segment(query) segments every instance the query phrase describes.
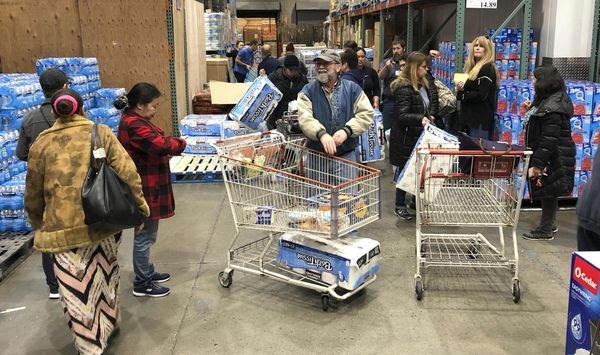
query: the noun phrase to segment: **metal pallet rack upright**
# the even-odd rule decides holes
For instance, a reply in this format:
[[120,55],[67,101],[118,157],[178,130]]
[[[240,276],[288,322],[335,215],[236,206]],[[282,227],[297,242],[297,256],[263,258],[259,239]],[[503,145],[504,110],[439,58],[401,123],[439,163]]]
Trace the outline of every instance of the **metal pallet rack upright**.
[[600,51],[599,47],[600,45],[599,41],[600,37],[600,0],[595,0],[592,37],[591,56],[590,60],[589,73],[589,81],[597,82],[598,78],[600,61],[599,58]]
[[[345,9],[338,15],[332,14],[331,18],[332,22],[343,20],[350,24],[349,18],[361,17],[362,21],[361,38],[364,47],[366,15],[370,14],[374,15],[378,13],[380,24],[384,23],[386,13],[406,6],[407,12],[407,26],[406,31],[407,51],[412,51],[414,43],[414,24],[416,19],[421,19],[421,26],[420,31],[424,33],[423,19],[423,11],[427,8],[456,3],[456,8],[440,25],[418,50],[424,51],[454,15],[456,18],[455,40],[459,49],[459,44],[464,43],[464,32],[466,8],[466,0],[444,0],[440,1],[426,0],[389,0],[353,11]],[[497,36],[500,31],[523,9],[523,32],[524,36],[529,33],[531,26],[532,0],[522,0],[512,12],[499,27],[493,37]],[[598,52],[598,34],[600,14],[600,0],[596,0],[594,41],[593,52],[597,56]],[[523,55],[520,60],[520,76],[523,80],[527,77],[528,55]],[[379,31],[379,53],[385,53],[385,26],[381,25]],[[463,56],[457,55],[455,59],[455,68],[463,68]],[[529,41],[522,41],[521,53],[529,53]],[[592,63],[597,67],[600,61],[596,60]],[[597,58],[593,55],[592,59]]]

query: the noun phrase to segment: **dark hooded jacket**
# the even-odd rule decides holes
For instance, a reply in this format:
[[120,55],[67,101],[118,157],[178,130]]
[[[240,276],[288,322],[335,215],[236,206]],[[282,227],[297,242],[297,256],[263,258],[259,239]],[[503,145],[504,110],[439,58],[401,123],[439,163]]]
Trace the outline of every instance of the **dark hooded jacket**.
[[529,189],[532,199],[556,198],[562,196],[567,196],[572,192],[574,184],[575,156],[575,145],[571,136],[570,119],[573,115],[573,104],[565,91],[561,90],[553,94],[541,102],[537,110],[526,123],[525,132],[526,145],[533,150],[529,166],[539,168],[548,175],[542,177],[542,186],[538,187],[530,178]]
[[341,78],[346,80],[350,80],[358,85],[362,88],[363,88],[363,74],[362,70],[358,69],[350,69],[343,73],[342,72]]
[[279,103],[273,112],[268,118],[267,123],[269,129],[273,129],[276,127],[275,122],[282,117],[284,112],[288,110],[288,106],[289,102],[296,100],[299,93],[306,84],[308,84],[308,81],[305,75],[301,74],[295,78],[291,79],[284,75],[284,67],[279,67],[276,71],[268,75],[269,80],[280,90],[283,96]]
[[592,176],[583,187],[582,192],[578,195],[577,208],[578,224],[585,229],[600,234],[600,155],[596,154],[594,157],[592,167]]
[[439,108],[438,93],[434,83],[430,82],[427,89],[430,103],[426,113],[423,100],[419,92],[414,90],[409,80],[400,76],[391,86],[395,96],[395,102],[394,119],[392,122],[389,145],[390,151],[390,163],[395,166],[402,168],[410,156],[415,145],[423,130],[422,122],[423,116],[436,116]]

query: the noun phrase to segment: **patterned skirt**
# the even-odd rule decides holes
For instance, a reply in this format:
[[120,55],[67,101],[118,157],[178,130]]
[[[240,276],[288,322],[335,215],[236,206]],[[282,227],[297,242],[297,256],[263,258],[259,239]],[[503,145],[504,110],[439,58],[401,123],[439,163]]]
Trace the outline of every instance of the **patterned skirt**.
[[54,254],[54,267],[59,286],[60,298],[69,327],[72,332],[75,346],[80,354],[100,354],[105,350],[110,336],[117,326],[120,317],[119,306],[119,267],[117,261],[117,254],[121,236],[112,236],[86,247],[78,248],[65,252]]

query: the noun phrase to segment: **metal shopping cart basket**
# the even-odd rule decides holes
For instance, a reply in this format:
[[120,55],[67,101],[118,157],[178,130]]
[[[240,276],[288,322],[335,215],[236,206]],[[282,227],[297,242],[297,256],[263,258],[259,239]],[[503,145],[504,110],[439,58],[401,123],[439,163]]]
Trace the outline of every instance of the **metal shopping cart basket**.
[[[504,268],[512,271],[512,298],[516,304],[520,299],[520,289],[518,271],[517,227],[531,151],[486,152],[482,151],[464,151],[453,149],[421,149],[417,151],[416,177],[416,247],[417,265],[415,277],[415,290],[418,301],[422,298],[424,288],[421,271],[430,267],[459,267]],[[430,232],[428,227],[452,227],[471,228],[498,227],[500,247],[495,246],[480,232],[471,233],[463,232],[455,234]],[[510,255],[506,252],[503,227],[512,227],[512,246],[514,254]]]
[[[349,292],[338,292],[335,284],[330,284],[284,267],[277,262],[279,236],[284,232],[295,231],[307,232],[329,240],[337,238],[375,221],[380,218],[380,172],[375,169],[308,149],[304,145],[305,139],[286,140],[282,134],[266,132],[232,138],[216,143],[225,184],[236,229],[235,235],[228,248],[227,268],[217,276],[222,287],[230,287],[234,270],[267,277],[314,290],[322,294],[323,309],[327,310],[330,296],[337,300],[346,299],[376,280],[375,274],[356,289]],[[250,243],[238,243],[241,229],[267,232],[254,237]]]

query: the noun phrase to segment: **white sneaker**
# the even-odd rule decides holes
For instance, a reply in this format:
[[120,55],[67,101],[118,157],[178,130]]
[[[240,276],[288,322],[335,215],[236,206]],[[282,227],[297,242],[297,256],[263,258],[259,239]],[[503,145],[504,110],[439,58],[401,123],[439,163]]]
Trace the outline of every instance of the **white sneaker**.
[[58,292],[54,293],[50,292],[48,298],[51,299],[58,299],[60,298],[60,294]]

